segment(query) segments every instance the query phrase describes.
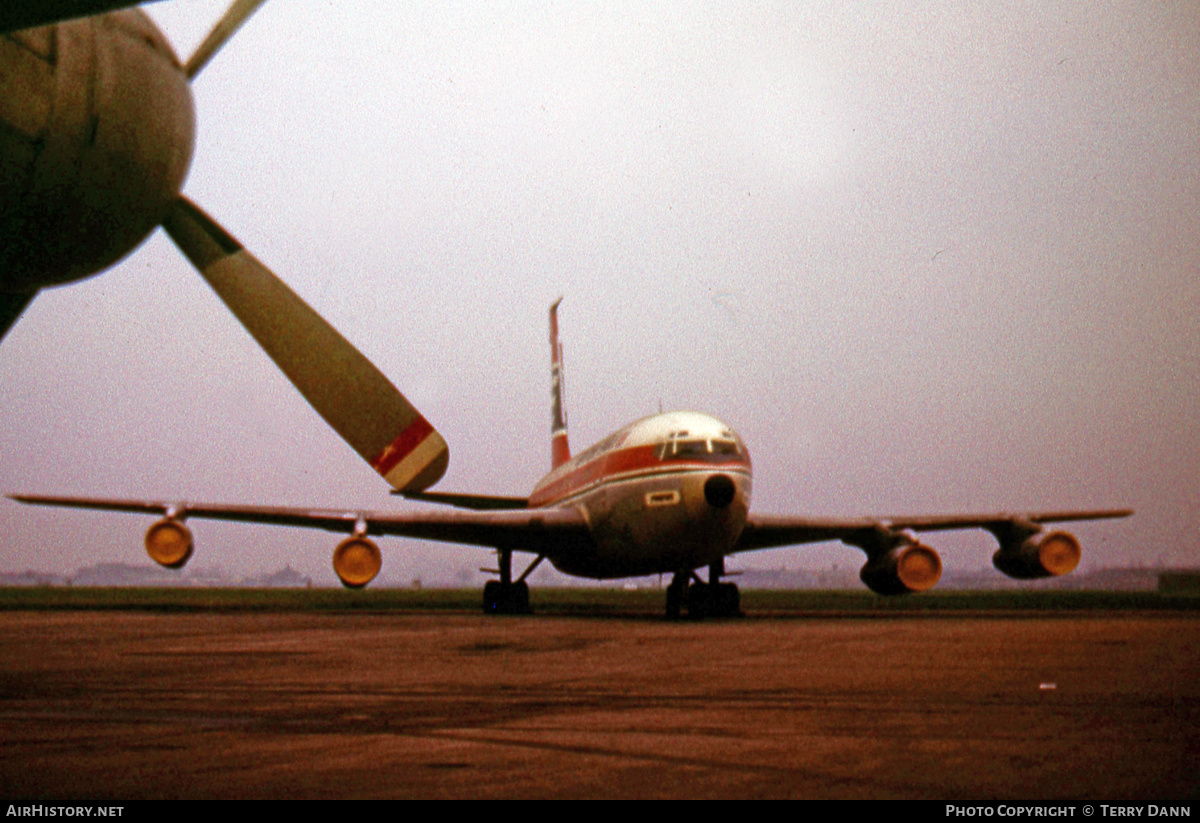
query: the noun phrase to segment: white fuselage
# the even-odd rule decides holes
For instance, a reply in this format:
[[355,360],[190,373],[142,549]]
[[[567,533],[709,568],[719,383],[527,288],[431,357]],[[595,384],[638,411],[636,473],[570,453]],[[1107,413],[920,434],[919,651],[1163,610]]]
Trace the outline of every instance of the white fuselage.
[[550,558],[560,572],[599,579],[687,571],[718,562],[737,542],[749,508],[752,482],[750,457],[742,441],[729,426],[710,416],[689,412],[671,412],[639,420],[564,463],[540,481],[530,497],[529,506],[544,508],[576,507],[585,514],[593,543]]

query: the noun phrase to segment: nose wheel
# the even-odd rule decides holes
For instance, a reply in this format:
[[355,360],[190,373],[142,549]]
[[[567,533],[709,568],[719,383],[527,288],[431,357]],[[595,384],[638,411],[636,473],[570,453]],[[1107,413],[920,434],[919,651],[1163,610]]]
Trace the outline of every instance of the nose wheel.
[[690,572],[675,574],[666,591],[666,617],[670,620],[678,620],[682,614],[684,603],[687,598],[688,583],[691,576]]
[[690,619],[742,617],[743,613],[740,608],[740,592],[736,584],[719,582],[724,572],[723,559],[709,566],[709,582],[705,583],[692,571],[678,572],[674,575],[666,593],[666,617],[671,620],[680,619],[685,608]]

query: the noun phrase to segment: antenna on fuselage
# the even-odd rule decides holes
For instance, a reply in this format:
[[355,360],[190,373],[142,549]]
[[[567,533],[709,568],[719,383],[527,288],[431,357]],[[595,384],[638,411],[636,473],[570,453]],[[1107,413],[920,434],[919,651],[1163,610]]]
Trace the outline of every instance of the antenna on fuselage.
[[552,469],[566,463],[570,458],[570,450],[568,442],[564,396],[565,392],[562,373],[562,351],[558,335],[557,309],[563,298],[560,296],[551,306],[549,312],[549,331],[551,351],[551,394],[552,398],[551,421],[551,455]]

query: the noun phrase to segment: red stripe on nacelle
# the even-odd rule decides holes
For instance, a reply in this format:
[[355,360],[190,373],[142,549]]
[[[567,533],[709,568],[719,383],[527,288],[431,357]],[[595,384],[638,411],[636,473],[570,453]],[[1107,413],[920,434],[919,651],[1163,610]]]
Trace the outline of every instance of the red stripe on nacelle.
[[421,444],[434,430],[425,418],[418,414],[414,420],[386,447],[375,457],[369,460],[370,464],[381,475],[385,476],[399,463]]

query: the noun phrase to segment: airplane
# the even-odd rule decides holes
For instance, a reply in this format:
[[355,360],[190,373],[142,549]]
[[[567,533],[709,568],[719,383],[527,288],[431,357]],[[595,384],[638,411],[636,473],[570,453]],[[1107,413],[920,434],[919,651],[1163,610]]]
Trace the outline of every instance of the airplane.
[[50,0],[44,3],[5,3],[0,10],[0,338],[42,288],[93,276],[128,255],[160,224],[220,298],[317,412],[397,489],[417,490],[437,482],[448,463],[448,450],[443,440],[379,370],[217,223],[180,192],[191,160],[195,128],[190,82],[265,0],[236,0],[187,62],[181,64],[163,35],[140,9],[108,10],[135,4],[124,0]]
[[[1127,517],[1131,509],[929,516],[827,518],[751,515],[752,466],[747,446],[731,427],[714,417],[696,412],[663,412],[629,424],[573,457],[567,434],[557,313],[561,298],[550,306],[551,384],[551,470],[526,497],[502,497],[411,489],[392,490],[411,500],[448,505],[458,510],[364,511],[118,500],[18,494],[8,496],[20,503],[156,514],[163,516],[145,534],[148,554],[164,567],[181,568],[193,552],[193,537],[183,521],[189,517],[319,528],[350,533],[333,551],[333,568],[344,586],[357,589],[371,582],[382,566],[381,550],[368,536],[389,535],[490,547],[498,553],[498,578],[484,585],[483,608],[488,613],[529,613],[528,577],[545,559],[564,574],[600,580],[657,574],[673,575],[665,594],[667,617],[731,617],[741,615],[739,588],[726,581],[725,557],[753,550],[835,540],[860,548],[868,556],[859,576],[870,589],[885,596],[924,591],[937,584],[942,566],[937,552],[917,540],[915,532],[976,528],[992,532],[999,545],[992,562],[1004,574],[1019,580],[1061,575],[1074,570],[1081,556],[1080,542],[1067,531],[1044,531],[1045,523]],[[535,555],[531,563],[514,579],[512,559],[516,551]],[[707,581],[696,573],[707,566]]]

